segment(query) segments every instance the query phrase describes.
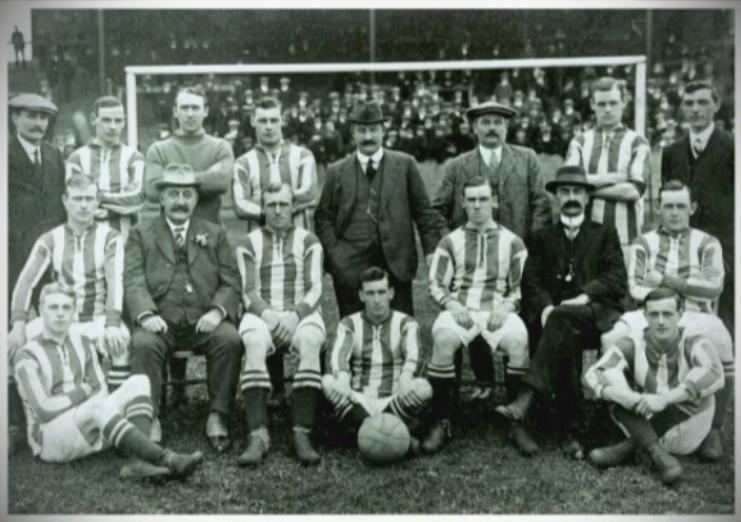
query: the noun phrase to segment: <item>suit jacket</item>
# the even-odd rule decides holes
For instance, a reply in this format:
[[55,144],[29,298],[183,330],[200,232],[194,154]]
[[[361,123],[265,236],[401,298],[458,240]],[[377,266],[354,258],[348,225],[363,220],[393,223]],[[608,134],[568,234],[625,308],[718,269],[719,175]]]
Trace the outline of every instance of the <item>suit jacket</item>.
[[[575,240],[574,265],[575,287],[589,296],[591,305],[595,313],[597,327],[601,332],[608,331],[623,312],[622,302],[627,292],[627,277],[620,242],[615,228],[592,223],[585,219]],[[529,323],[540,322],[542,312],[547,305],[559,305],[556,295],[563,279],[567,272],[564,233],[561,223],[557,223],[534,233],[531,246],[523,271],[521,283],[523,315]]]
[[[152,220],[139,224],[132,229],[126,247],[124,282],[124,299],[133,324],[143,312],[150,311],[159,315],[158,304],[171,288],[175,273],[175,245],[173,237],[164,216],[160,215]],[[187,233],[186,243],[189,274],[204,313],[216,306],[223,308],[232,320],[236,320],[241,285],[234,254],[227,240],[225,229],[220,226],[192,215]],[[206,247],[196,243],[196,237],[205,235]]]
[[[496,221],[512,231],[526,242],[533,232],[551,223],[552,215],[550,200],[546,192],[537,157],[532,149],[506,144],[502,147],[502,155],[499,170],[498,189],[499,211]],[[442,216],[448,229],[446,233],[464,224],[467,219],[462,205],[463,187],[467,180],[479,175],[482,160],[477,146],[472,150],[458,156],[446,164],[443,178],[433,202],[433,208]]]
[[35,171],[32,163],[17,137],[13,136],[8,143],[8,265],[8,291],[11,292],[35,242],[41,234],[66,221],[66,214],[61,199],[64,191],[65,175],[63,159],[59,149],[43,141],[40,146],[41,164],[40,176]]
[[[379,207],[378,226],[383,252],[389,267],[401,281],[411,281],[415,276],[418,265],[414,228],[416,223],[425,256],[433,252],[440,237],[438,217],[431,207],[427,193],[414,158],[406,153],[385,149],[381,165],[383,171]],[[343,237],[357,198],[357,175],[364,175],[354,153],[328,166],[326,180],[315,215],[316,232],[325,251],[327,268],[332,274],[338,269],[351,269],[343,261],[349,252],[347,241]]]
[[673,179],[680,180],[689,186],[698,205],[697,211],[691,218],[691,225],[718,238],[722,245],[727,273],[733,273],[734,249],[734,139],[731,134],[716,127],[710,136],[706,147],[695,161],[691,162],[692,154],[688,135],[681,138],[664,149],[661,160],[661,173],[663,182]]

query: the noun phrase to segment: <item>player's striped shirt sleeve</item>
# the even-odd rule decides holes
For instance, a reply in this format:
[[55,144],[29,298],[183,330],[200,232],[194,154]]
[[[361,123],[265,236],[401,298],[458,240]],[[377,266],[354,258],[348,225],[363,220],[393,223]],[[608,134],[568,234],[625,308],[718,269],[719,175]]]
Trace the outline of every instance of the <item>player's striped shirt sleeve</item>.
[[330,357],[330,372],[336,376],[341,372],[351,372],[350,363],[354,353],[355,339],[355,334],[353,328],[353,324],[349,317],[338,322],[337,333]]
[[237,260],[242,282],[242,294],[245,310],[255,315],[260,316],[269,306],[260,295],[260,286],[259,267],[256,263],[255,246],[253,243],[253,235],[249,235],[245,246],[237,248],[236,253]]
[[11,313],[10,322],[23,321],[27,321],[31,304],[31,300],[33,292],[39,281],[51,264],[53,245],[53,237],[51,233],[44,233],[36,242],[22,270],[14,288],[11,300]]
[[507,292],[505,296],[504,301],[509,303],[513,306],[515,311],[519,310],[521,298],[521,287],[520,285],[524,266],[527,256],[527,250],[522,240],[518,236],[513,236],[511,244],[509,269],[507,277]]
[[681,383],[687,391],[692,401],[709,396],[724,386],[724,379],[722,365],[713,344],[707,339],[699,336],[685,340],[685,355],[690,367]]
[[104,261],[106,304],[105,305],[106,326],[120,326],[123,307],[123,285],[124,263],[125,258],[124,253],[124,242],[123,237],[111,228],[107,235],[104,249],[105,261]]
[[[237,159],[234,165],[232,195],[233,193],[234,210],[238,217],[248,219],[258,224],[261,216],[261,194],[255,194],[256,190],[253,186],[252,174],[256,168],[259,173],[259,166],[257,160],[256,149],[253,149],[248,152]],[[257,186],[257,192],[261,188]]]
[[418,336],[419,330],[417,321],[409,316],[405,316],[401,323],[401,328],[400,345],[404,360],[402,371],[415,375],[419,368],[420,361],[419,346],[419,340]]
[[295,309],[300,319],[316,311],[319,306],[322,290],[323,253],[321,245],[315,236],[307,234],[303,240],[304,244],[303,269],[304,287],[304,295],[302,300],[296,304]]
[[632,340],[628,337],[619,340],[615,345],[609,347],[598,361],[584,372],[584,382],[594,393],[596,397],[601,398],[603,389],[609,384],[614,383],[616,379],[609,379],[607,375],[611,374],[619,376],[620,380],[627,383],[624,376],[625,372],[630,368],[629,360],[632,360],[634,356],[634,345]]
[[435,250],[429,272],[430,293],[433,299],[443,308],[453,298],[449,289],[454,275],[454,262],[452,254],[452,241],[449,235],[442,239]]

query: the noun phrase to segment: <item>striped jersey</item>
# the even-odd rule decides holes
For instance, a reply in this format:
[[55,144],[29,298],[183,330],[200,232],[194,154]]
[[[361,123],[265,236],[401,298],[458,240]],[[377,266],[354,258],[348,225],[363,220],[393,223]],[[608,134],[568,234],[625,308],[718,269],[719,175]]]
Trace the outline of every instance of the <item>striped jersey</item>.
[[[581,165],[588,174],[606,174],[610,173],[627,176],[627,180],[635,184],[642,194],[650,174],[650,149],[648,141],[637,133],[621,124],[613,133],[605,133],[597,129],[590,129],[571,140],[564,165]],[[643,220],[643,203],[641,198],[633,202],[613,201],[594,196],[591,199],[591,220],[597,223],[614,226],[617,230],[622,245],[629,245],[641,231]]]
[[673,287],[685,297],[685,309],[709,313],[715,313],[717,301],[723,290],[724,276],[723,257],[721,245],[716,238],[698,229],[690,228],[676,235],[672,235],[662,227],[637,237],[632,246],[628,274],[628,280],[631,296],[638,301],[642,301],[649,292],[659,286],[645,279],[649,271],[656,271],[668,280],[661,285]]
[[101,197],[100,208],[108,211],[108,216],[104,220],[127,236],[130,228],[136,221],[136,216],[142,209],[145,202],[144,185],[144,175],[145,161],[143,155],[135,149],[124,144],[119,144],[111,148],[102,146],[97,139],[93,139],[86,145],[73,152],[66,162],[66,177],[76,174],[89,174],[96,180]]
[[622,338],[609,348],[596,364],[588,369],[583,379],[600,398],[602,389],[608,382],[602,373],[611,369],[628,373],[642,393],[661,394],[682,385],[689,394],[689,400],[676,405],[686,413],[692,415],[712,405],[712,394],[724,386],[724,380],[722,366],[714,346],[708,339],[701,336],[688,336],[680,329],[680,334],[670,346],[664,348],[643,332]]
[[505,302],[510,302],[518,311],[521,294],[520,287],[521,276],[527,253],[524,243],[517,235],[501,225],[494,223],[482,233],[467,225],[458,228],[443,238],[437,246],[429,272],[430,292],[434,300],[442,307],[453,298],[470,310],[492,311]]
[[318,237],[302,228],[291,227],[280,235],[274,234],[264,227],[248,233],[246,245],[237,248],[237,259],[242,281],[242,291],[245,310],[259,316],[267,307],[277,311],[295,310],[301,319],[318,309],[321,297],[322,283],[323,252]]
[[403,313],[392,310],[388,318],[379,324],[372,323],[363,311],[355,313],[342,319],[338,325],[336,339],[330,357],[330,371],[335,375],[343,370],[351,374],[351,388],[373,398],[384,398],[398,393],[399,379],[402,372],[406,371],[414,375],[419,368],[418,323],[414,318]]
[[293,220],[294,226],[313,231],[313,211],[316,206],[317,188],[317,176],[314,155],[307,149],[284,141],[274,157],[259,144],[236,160],[234,168],[233,185],[234,210],[238,217],[248,220],[248,232],[259,228],[262,211],[262,191],[270,185],[282,182],[290,185],[294,192],[294,207],[304,208],[299,212],[295,212]]
[[94,341],[78,334],[70,333],[60,344],[42,334],[30,340],[16,354],[14,360],[15,379],[24,404],[28,426],[28,439],[34,455],[41,453],[41,425],[51,421],[64,412],[80,404],[100,391],[107,391],[104,374],[99,364]]
[[17,281],[11,300],[11,321],[27,321],[31,304],[32,292],[50,265],[55,279],[75,289],[77,304],[75,321],[82,322],[90,321],[97,316],[106,315],[106,326],[120,326],[123,300],[124,240],[118,232],[105,223],[93,223],[82,235],[78,235],[67,225],[61,225],[43,234],[36,242]]

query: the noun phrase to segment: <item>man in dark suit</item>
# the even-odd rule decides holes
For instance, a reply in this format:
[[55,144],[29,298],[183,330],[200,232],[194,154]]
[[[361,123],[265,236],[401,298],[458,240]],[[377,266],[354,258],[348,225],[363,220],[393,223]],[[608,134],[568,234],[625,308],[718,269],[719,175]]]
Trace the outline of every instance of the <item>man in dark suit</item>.
[[[663,182],[675,179],[679,180],[689,187],[697,207],[690,219],[690,225],[716,237],[720,242],[723,253],[725,277],[724,288],[718,303],[718,314],[731,335],[735,337],[734,284],[734,139],[733,135],[714,126],[714,118],[722,103],[714,85],[704,81],[693,81],[686,85],[681,104],[681,108],[690,126],[689,134],[669,145],[662,153],[661,170]],[[713,428],[701,448],[701,454],[716,460],[722,456],[721,436],[726,412],[720,405],[728,402],[734,391],[733,377],[726,377],[726,384],[721,392],[725,397],[718,402],[713,422]]]
[[187,346],[206,355],[209,399],[209,414],[206,426],[206,433],[213,448],[219,452],[225,451],[229,444],[227,421],[233,406],[243,347],[234,323],[237,317],[240,283],[234,255],[228,243],[224,228],[192,214],[197,204],[199,183],[190,165],[170,164],[165,168],[161,179],[157,182],[163,213],[152,221],[136,225],[127,242],[124,281],[125,300],[134,328],[131,347],[131,374],[145,374],[150,378],[155,417],[158,413],[162,383],[162,370],[164,362],[176,346]]
[[691,218],[690,225],[719,239],[724,255],[726,280],[725,289],[720,299],[718,313],[730,332],[734,334],[734,172],[734,135],[714,126],[714,117],[722,103],[713,84],[702,81],[687,83],[681,103],[681,109],[690,125],[690,133],[663,149],[661,165],[662,183],[676,178],[688,186],[697,204],[697,209]]
[[[66,215],[62,200],[64,189],[64,162],[59,150],[43,140],[51,118],[57,113],[57,107],[50,101],[36,94],[20,94],[9,101],[10,114],[16,133],[10,140],[8,146],[8,290],[13,289],[37,238],[44,232],[66,221]],[[23,431],[24,419],[23,408],[14,383],[9,378],[9,454],[13,454],[23,442],[24,436]],[[37,302],[38,290],[32,298],[33,304]],[[42,288],[44,281],[40,281],[36,288]]]
[[[488,102],[470,108],[466,114],[479,146],[458,156],[446,164],[444,176],[433,201],[433,207],[444,219],[444,235],[466,223],[466,216],[463,206],[463,187],[466,181],[482,175],[489,180],[493,191],[492,218],[528,243],[533,232],[551,223],[551,204],[544,187],[537,156],[532,149],[506,143],[509,120],[518,113],[511,107],[494,102]],[[494,374],[491,352],[481,338],[476,338],[469,346],[472,368],[478,381],[493,381]],[[473,397],[486,398],[491,389],[476,389]]]
[[379,104],[373,101],[357,105],[351,117],[357,152],[329,166],[326,180],[315,216],[316,233],[324,249],[327,269],[332,276],[339,310],[342,317],[364,309],[357,292],[362,272],[371,266],[379,266],[389,273],[390,283],[396,290],[391,307],[413,315],[412,284],[418,265],[414,228],[416,223],[426,259],[430,259],[439,239],[438,217],[432,209],[414,158],[406,154],[382,148],[384,118]]
[[583,450],[572,434],[578,420],[578,380],[572,377],[580,367],[582,350],[599,348],[601,333],[609,331],[622,312],[622,300],[627,290],[627,278],[619,238],[615,229],[585,220],[584,212],[593,187],[588,184],[585,171],[581,166],[564,166],[557,171],[556,178],[545,186],[555,194],[560,208],[560,222],[534,233],[521,280],[523,314],[537,346],[528,371],[522,380],[523,387],[516,399],[508,405],[498,407],[497,411],[513,420],[523,420],[536,392],[547,398],[555,396],[559,399],[564,424],[568,432],[564,448],[569,455],[578,459],[583,458]]

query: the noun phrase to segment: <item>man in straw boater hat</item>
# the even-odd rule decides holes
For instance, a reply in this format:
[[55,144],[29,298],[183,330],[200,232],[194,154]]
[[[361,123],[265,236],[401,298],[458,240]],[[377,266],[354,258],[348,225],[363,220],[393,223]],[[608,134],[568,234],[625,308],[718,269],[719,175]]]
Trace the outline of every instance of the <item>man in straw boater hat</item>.
[[341,317],[362,310],[363,306],[357,291],[363,271],[371,266],[377,266],[387,271],[390,284],[396,289],[391,307],[408,314],[413,315],[412,285],[418,266],[414,227],[416,225],[426,259],[430,260],[439,238],[439,218],[432,209],[415,160],[410,155],[382,148],[384,116],[378,102],[361,102],[355,108],[350,117],[357,149],[354,153],[329,166],[326,180],[315,216],[316,233],[322,244],[325,254],[325,266],[332,276],[338,305]]
[[156,183],[163,212],[156,218],[133,228],[126,246],[125,274],[124,278],[125,302],[134,327],[131,344],[131,373],[148,375],[151,385],[155,417],[159,410],[163,365],[172,351],[179,346],[187,346],[206,355],[209,404],[206,434],[213,448],[219,452],[224,452],[230,443],[227,422],[233,406],[243,347],[235,326],[240,284],[234,255],[228,242],[224,228],[192,214],[198,202],[199,182],[189,165],[171,164],[166,167],[160,180]]
[[[481,176],[488,180],[492,188],[492,217],[497,223],[513,232],[527,244],[533,232],[548,225],[552,217],[551,205],[545,189],[537,156],[532,149],[506,143],[509,121],[518,113],[508,105],[490,101],[469,108],[465,113],[478,142],[478,147],[461,154],[446,164],[443,178],[433,201],[433,207],[444,219],[444,234],[466,223],[466,216],[463,206],[463,186],[467,180]],[[494,375],[490,350],[478,336],[469,346],[472,366],[478,381],[493,381]],[[490,389],[476,389],[473,397],[487,398]]]
[[601,334],[610,330],[623,311],[622,302],[627,290],[626,272],[617,232],[614,228],[594,223],[584,217],[592,186],[588,182],[582,166],[563,166],[557,171],[555,179],[546,184],[546,189],[555,194],[560,211],[559,222],[534,233],[521,280],[523,312],[535,350],[517,398],[508,405],[497,407],[497,411],[512,420],[523,420],[536,394],[546,399],[558,399],[567,434],[564,450],[575,459],[583,458],[583,449],[573,435],[580,421],[579,381],[574,376],[581,363],[583,349],[599,349]]
[[[14,288],[34,244],[41,234],[65,221],[65,210],[61,200],[64,189],[64,162],[60,150],[43,140],[51,120],[57,112],[56,105],[38,94],[26,93],[12,97],[9,102],[9,113],[15,132],[8,143],[8,289]],[[23,443],[23,409],[11,374],[8,387],[9,417],[9,454],[13,454]],[[38,296],[36,291],[32,303],[36,303]],[[38,285],[39,290],[45,280]]]

